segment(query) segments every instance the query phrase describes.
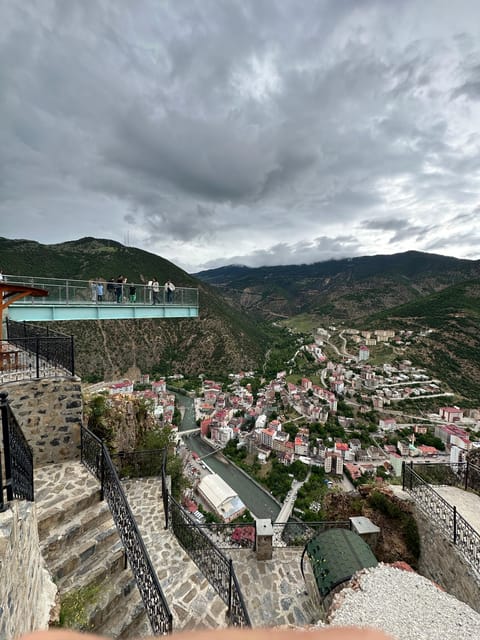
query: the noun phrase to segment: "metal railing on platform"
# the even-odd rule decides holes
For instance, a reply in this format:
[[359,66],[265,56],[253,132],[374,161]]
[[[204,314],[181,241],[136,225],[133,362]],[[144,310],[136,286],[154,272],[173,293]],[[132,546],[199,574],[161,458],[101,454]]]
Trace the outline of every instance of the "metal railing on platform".
[[[227,615],[231,625],[242,627],[251,625],[244,601],[233,566],[232,560],[226,557],[220,548],[255,548],[255,524],[251,523],[237,525],[232,523],[202,525],[194,521],[189,514],[172,496],[167,485],[167,449],[158,450],[125,452],[112,455],[113,463],[122,477],[147,477],[153,475],[162,476],[162,494],[166,529],[170,528],[182,546],[217,592],[227,606]],[[89,454],[91,471],[100,478],[101,470],[96,457]]]
[[169,293],[165,290],[163,285],[159,285],[158,292],[152,284],[127,282],[123,283],[107,281],[103,279],[91,280],[79,280],[24,276],[6,274],[5,279],[8,284],[18,284],[48,290],[48,297],[34,297],[28,296],[16,302],[15,305],[35,305],[50,304],[77,305],[128,304],[150,305],[154,304],[198,307],[198,288],[176,287],[174,291]]
[[[8,402],[8,393],[0,392],[0,407],[2,427],[3,448],[2,446],[4,463],[2,469],[2,457],[0,454],[0,511],[5,510],[6,502],[18,499],[34,501],[33,453],[24,435]],[[6,500],[3,496],[6,490]]]
[[335,528],[350,529],[351,525],[350,521],[325,521],[311,522],[289,521],[285,523],[273,523],[273,547],[304,547],[310,539],[319,533],[329,529]]
[[465,490],[469,490],[480,494],[480,467],[468,461],[456,463],[413,463],[413,470],[426,482],[433,485],[442,485],[453,486]]
[[111,454],[111,458],[117,470],[118,474],[121,479],[126,478],[135,478],[156,476],[160,477],[162,473],[164,454],[165,449],[149,450],[142,451],[138,450],[131,452],[119,452]]
[[[475,570],[480,574],[480,535],[457,511],[456,507],[451,505],[441,496],[435,490],[431,485],[414,470],[414,466],[403,463],[403,489],[411,494],[420,508],[441,530],[444,534],[457,548],[460,553]],[[438,465],[424,465],[433,467]]]
[[237,523],[197,523],[198,528],[210,538],[219,549],[248,549],[255,550],[256,546],[256,524],[254,520],[253,522]]
[[171,528],[181,545],[193,560],[227,606],[227,615],[232,626],[241,627],[250,627],[251,624],[240,588],[235,573],[232,560],[227,558],[201,526],[197,525],[183,508],[175,500],[172,496],[168,493],[168,506],[170,514],[169,519]]
[[102,491],[102,497],[106,498],[125,550],[126,556],[137,583],[154,635],[172,633],[172,616],[154,568],[138,528],[118,475],[107,448],[103,442],[88,430],[82,427],[81,432],[81,461],[101,483]]
[[66,335],[48,328],[38,325],[12,321],[7,318],[6,323],[7,340],[0,340],[0,354],[1,358],[0,367],[0,372],[16,373],[22,378],[34,378],[51,377],[57,375],[75,375],[74,342],[73,336]]

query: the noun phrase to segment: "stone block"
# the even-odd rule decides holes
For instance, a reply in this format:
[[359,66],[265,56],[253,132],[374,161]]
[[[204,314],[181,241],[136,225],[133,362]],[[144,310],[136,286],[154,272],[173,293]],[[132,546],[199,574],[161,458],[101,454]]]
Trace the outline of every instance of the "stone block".
[[273,527],[270,519],[258,519],[256,522],[256,554],[257,560],[263,561],[272,559],[273,547]]

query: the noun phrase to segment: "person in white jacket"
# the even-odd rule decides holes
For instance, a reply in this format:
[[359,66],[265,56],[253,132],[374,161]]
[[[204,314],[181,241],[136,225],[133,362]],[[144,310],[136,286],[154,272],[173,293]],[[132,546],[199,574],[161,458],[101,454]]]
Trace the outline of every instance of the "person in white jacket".
[[164,289],[167,303],[169,303],[173,302],[174,293],[175,289],[175,285],[172,283],[170,279],[168,279],[164,286]]

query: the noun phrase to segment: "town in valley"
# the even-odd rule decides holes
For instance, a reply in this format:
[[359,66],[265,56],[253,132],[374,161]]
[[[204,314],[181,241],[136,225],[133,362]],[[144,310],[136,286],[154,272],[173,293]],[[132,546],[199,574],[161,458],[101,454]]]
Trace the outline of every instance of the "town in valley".
[[[331,326],[315,329],[310,335],[287,328],[296,346],[284,368],[270,379],[255,371],[233,372],[219,380],[201,375],[196,379],[187,379],[180,373],[153,379],[142,373],[138,379],[85,385],[86,400],[102,393],[107,403],[126,413],[132,400],[140,401],[158,428],[168,428],[182,462],[183,473],[186,480],[182,501],[198,521],[210,520],[229,522],[260,514],[250,513],[236,491],[208,467],[210,455],[220,455],[243,470],[284,506],[288,504],[287,516],[312,521],[322,517],[322,496],[332,492],[353,491],[357,486],[394,487],[401,484],[402,466],[412,461],[433,464],[437,462],[463,463],[468,452],[480,444],[477,440],[480,423],[480,408],[462,407],[443,381],[430,375],[427,369],[412,364],[408,357],[409,346],[429,333],[429,329],[419,333],[389,329],[359,330]],[[189,398],[194,408],[194,423],[184,426],[184,406],[176,406],[179,393]],[[190,444],[193,437],[202,439],[211,449],[211,454],[199,455]]]

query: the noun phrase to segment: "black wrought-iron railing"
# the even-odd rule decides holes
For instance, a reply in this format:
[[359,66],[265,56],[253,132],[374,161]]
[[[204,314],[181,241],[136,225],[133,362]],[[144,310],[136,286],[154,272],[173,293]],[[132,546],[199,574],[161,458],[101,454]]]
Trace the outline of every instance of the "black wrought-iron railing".
[[142,477],[161,476],[164,456],[164,449],[152,450],[126,452],[119,452],[111,455],[111,458],[116,468],[120,478],[128,477],[133,478]]
[[102,496],[106,498],[125,550],[126,556],[131,568],[141,595],[154,635],[172,633],[172,615],[164,595],[159,581],[135,520],[116,470],[105,444],[87,429],[81,428],[81,458],[84,465],[100,480],[102,488]]
[[480,534],[457,512],[456,507],[451,505],[429,484],[414,470],[413,465],[403,464],[403,489],[413,496],[417,505],[440,529],[444,534],[457,548],[466,561],[474,567],[480,573]]
[[52,330],[46,327],[13,321],[6,319],[7,338],[6,345],[14,345],[18,351],[12,355],[8,368],[24,373],[26,377],[47,377],[60,372],[65,372],[75,376],[74,341],[73,337]]
[[[0,392],[0,405],[2,428],[3,448],[3,466],[0,454],[0,511],[4,511],[6,502],[16,499],[34,500],[33,459],[33,453],[22,431],[8,402],[8,393]],[[4,495],[6,491],[6,501]]]
[[304,547],[310,539],[319,533],[332,528],[337,528],[350,529],[352,524],[348,521],[325,521],[311,522],[289,521],[285,523],[273,523],[273,547]]
[[244,600],[234,570],[232,560],[226,557],[207,534],[204,529],[195,523],[189,515],[176,501],[172,496],[168,494],[168,506],[170,526],[181,545],[190,556],[227,606],[227,615],[232,626],[243,627],[251,626]]
[[426,482],[432,485],[443,485],[452,486],[466,490],[473,491],[480,494],[480,467],[467,461],[468,462],[450,463],[411,463],[413,470]]
[[195,523],[201,531],[211,539],[218,548],[223,549],[248,549],[255,550],[256,546],[256,524],[254,520],[253,522],[237,523]]

